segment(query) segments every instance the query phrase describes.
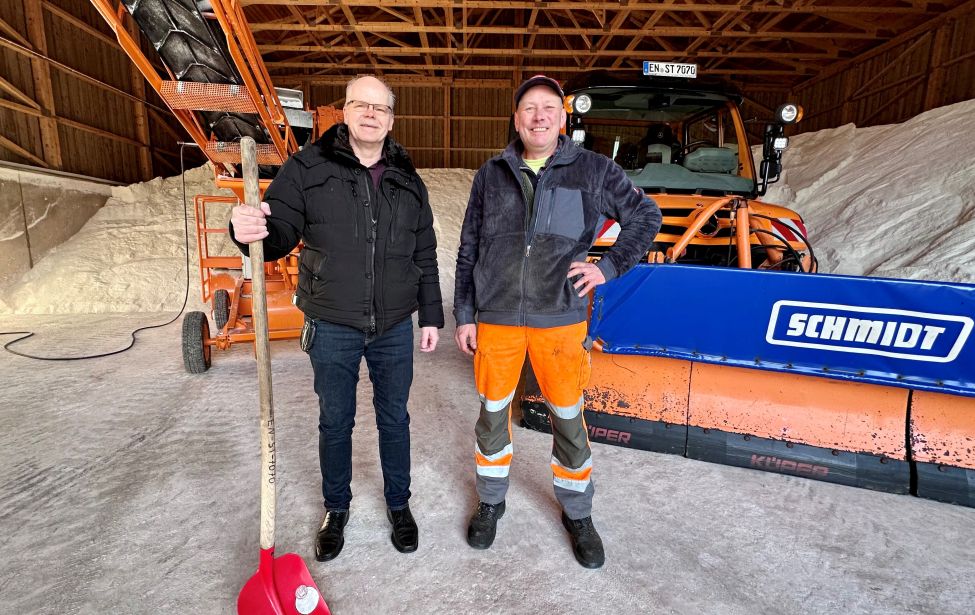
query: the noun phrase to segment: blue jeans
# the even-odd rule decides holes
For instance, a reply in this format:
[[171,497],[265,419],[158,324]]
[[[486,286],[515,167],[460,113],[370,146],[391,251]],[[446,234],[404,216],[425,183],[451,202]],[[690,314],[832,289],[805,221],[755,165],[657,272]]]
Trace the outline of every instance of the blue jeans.
[[407,318],[375,338],[358,329],[317,320],[314,340],[309,352],[314,374],[314,386],[320,402],[319,431],[319,447],[324,505],[329,510],[348,510],[352,496],[350,487],[352,472],[352,436],[356,411],[356,391],[361,360],[364,355],[374,390],[373,401],[379,438],[379,453],[384,482],[384,495],[388,507],[394,511],[406,507],[410,494],[410,439],[407,403],[413,376],[413,327],[411,318]]

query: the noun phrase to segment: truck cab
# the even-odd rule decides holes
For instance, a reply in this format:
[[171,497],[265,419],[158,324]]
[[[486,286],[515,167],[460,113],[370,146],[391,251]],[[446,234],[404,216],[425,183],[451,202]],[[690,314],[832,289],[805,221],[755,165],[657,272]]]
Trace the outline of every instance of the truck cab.
[[[624,78],[591,72],[566,83],[567,134],[575,144],[610,157],[625,170],[631,180],[657,202],[665,216],[649,261],[814,272],[816,264],[801,215],[787,208],[758,200],[769,184],[777,180],[781,167],[781,154],[787,145],[783,127],[800,119],[802,110],[794,105],[783,105],[765,131],[762,164],[756,169],[744,122],[740,113],[741,95],[722,85],[702,83],[693,78],[648,76]],[[590,253],[594,258],[613,244],[620,228],[613,220],[606,220]]]

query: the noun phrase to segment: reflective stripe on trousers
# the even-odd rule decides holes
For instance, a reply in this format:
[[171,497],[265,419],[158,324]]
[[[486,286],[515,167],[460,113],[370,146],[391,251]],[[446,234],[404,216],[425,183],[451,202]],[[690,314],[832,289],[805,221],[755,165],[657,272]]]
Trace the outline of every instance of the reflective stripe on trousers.
[[551,464],[555,494],[567,515],[574,519],[590,516],[593,493],[591,452],[583,412],[584,401],[583,390],[588,383],[590,372],[590,356],[584,345],[587,334],[587,322],[562,327],[542,328],[479,324],[474,366],[476,384],[481,404],[479,417],[475,428],[476,440],[475,454],[477,491],[481,501],[495,505],[506,498],[508,476],[513,453],[511,427],[511,406],[527,353],[549,410],[553,433],[553,452]]

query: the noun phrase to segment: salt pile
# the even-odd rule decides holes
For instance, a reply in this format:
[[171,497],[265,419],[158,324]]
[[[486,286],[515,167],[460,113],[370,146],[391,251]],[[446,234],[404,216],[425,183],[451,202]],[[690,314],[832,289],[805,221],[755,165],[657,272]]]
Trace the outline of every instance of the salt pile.
[[857,128],[851,124],[792,137],[783,158],[785,170],[781,181],[772,185],[763,200],[792,208],[803,216],[822,271],[832,273],[975,283],[975,99],[927,111],[901,124]]
[[[794,136],[784,156],[785,172],[762,200],[796,209],[804,218],[823,272],[975,283],[975,99],[929,111],[901,124],[860,128],[850,125]],[[176,311],[182,305],[185,282],[183,215],[180,177],[172,177],[113,189],[111,199],[76,235],[46,256],[0,299],[0,313],[29,314]],[[452,301],[456,252],[474,170],[460,169],[424,169],[419,171],[428,188],[436,225],[441,281],[445,303]],[[216,189],[209,165],[185,172],[190,220],[190,308],[207,310],[200,302],[192,199],[195,194],[227,194]],[[211,253],[237,254],[232,244],[211,235]],[[212,226],[225,224],[230,211],[216,207],[209,213]]]
[[[121,187],[113,187],[111,197],[80,231],[47,255],[0,299],[0,313],[31,314],[133,312],[149,312],[178,310],[183,300],[185,284],[184,218],[181,177],[177,176]],[[197,194],[231,194],[215,189],[211,168],[205,166],[185,172],[190,236],[190,300],[199,302],[199,282],[192,198]]]

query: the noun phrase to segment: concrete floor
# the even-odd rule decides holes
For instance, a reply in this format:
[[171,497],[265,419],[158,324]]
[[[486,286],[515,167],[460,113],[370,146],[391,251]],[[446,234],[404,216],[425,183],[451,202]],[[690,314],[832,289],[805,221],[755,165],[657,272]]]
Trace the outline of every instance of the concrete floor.
[[[290,341],[272,344],[279,457],[278,552],[294,551],[302,555],[335,614],[586,613],[784,614],[789,613],[971,613],[975,608],[975,510],[938,503],[602,445],[595,446],[596,522],[606,544],[608,561],[601,571],[585,571],[574,562],[551,490],[548,436],[516,428],[512,489],[494,548],[485,552],[471,550],[463,541],[467,518],[474,501],[472,450],[476,403],[468,359],[454,348],[449,328],[434,356],[417,354],[415,388],[412,397],[414,477],[412,508],[422,531],[419,552],[399,555],[389,544],[367,378],[360,386],[359,423],[355,436],[354,501],[343,554],[327,565],[314,562],[312,540],[321,515],[317,457],[316,406],[306,357]],[[0,445],[6,454],[0,475],[0,611],[11,613],[234,613],[237,593],[256,567],[258,550],[258,432],[255,363],[245,346],[216,354],[212,370],[202,376],[183,373],[178,324],[140,333],[135,348],[117,356],[79,362],[40,362],[0,352]],[[30,328],[39,334],[15,348],[54,355],[111,350],[125,345],[132,328],[169,319],[164,314],[108,317],[4,317],[0,332]]]

